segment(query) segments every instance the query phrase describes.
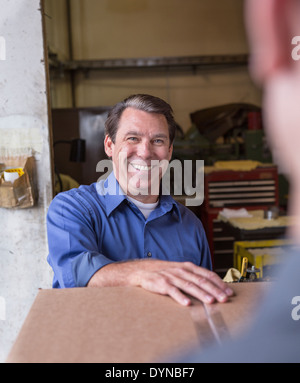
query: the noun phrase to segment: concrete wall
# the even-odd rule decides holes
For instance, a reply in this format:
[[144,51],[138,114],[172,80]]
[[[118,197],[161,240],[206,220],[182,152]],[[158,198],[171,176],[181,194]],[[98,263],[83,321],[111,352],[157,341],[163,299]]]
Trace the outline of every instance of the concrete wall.
[[0,155],[7,155],[11,156],[22,153],[33,154],[36,160],[39,197],[38,205],[33,208],[21,210],[0,209],[0,294],[2,306],[2,316],[0,320],[0,362],[4,361],[15,339],[39,288],[47,288],[51,287],[52,274],[46,262],[47,252],[47,244],[45,220],[47,210],[52,197],[51,164],[49,150],[49,137],[48,106],[41,13],[40,8],[40,0],[1,0],[0,25],[0,34],[6,41],[6,61],[0,61]]
[[[229,54],[243,54],[248,52],[248,48],[243,19],[243,1],[238,0],[82,0],[71,0],[72,46],[74,59],[98,59],[131,58],[158,56],[183,56]],[[78,73],[75,79],[75,90],[76,106],[81,107],[112,105],[132,93],[143,92],[157,95],[169,101],[174,109],[176,119],[185,131],[190,127],[190,113],[203,108],[233,102],[247,102],[261,105],[261,92],[254,86],[246,68],[204,72],[158,70],[153,72],[147,71],[110,71],[100,72],[92,71],[87,74]],[[47,11],[50,17],[47,21],[47,38],[50,45],[62,59],[69,56],[66,22],[66,0],[46,0]],[[53,107],[70,107],[72,102],[68,76],[54,78],[51,85]]]

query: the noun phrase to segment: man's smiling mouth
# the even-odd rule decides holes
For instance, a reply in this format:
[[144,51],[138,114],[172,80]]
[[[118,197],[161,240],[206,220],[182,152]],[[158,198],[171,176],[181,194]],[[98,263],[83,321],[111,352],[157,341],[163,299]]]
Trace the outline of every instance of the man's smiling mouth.
[[131,163],[130,165],[135,169],[141,171],[149,171],[154,167],[152,166],[135,164]]

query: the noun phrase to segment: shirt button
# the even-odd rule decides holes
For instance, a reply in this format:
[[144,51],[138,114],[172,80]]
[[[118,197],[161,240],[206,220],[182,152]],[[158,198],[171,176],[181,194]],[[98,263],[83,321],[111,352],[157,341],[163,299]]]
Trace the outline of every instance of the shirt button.
[[150,257],[148,258],[152,257],[152,253],[150,252],[148,252],[147,255],[147,257]]

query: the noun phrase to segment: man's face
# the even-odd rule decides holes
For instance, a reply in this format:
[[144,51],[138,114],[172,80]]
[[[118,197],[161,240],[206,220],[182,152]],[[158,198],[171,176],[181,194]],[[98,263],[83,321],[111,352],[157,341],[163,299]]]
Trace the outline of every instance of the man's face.
[[126,108],[122,115],[114,144],[108,135],[105,139],[105,150],[107,155],[112,158],[115,175],[120,185],[127,195],[146,203],[156,202],[157,198],[159,185],[162,176],[172,155],[172,145],[170,145],[168,124],[164,115],[149,113],[131,108]]

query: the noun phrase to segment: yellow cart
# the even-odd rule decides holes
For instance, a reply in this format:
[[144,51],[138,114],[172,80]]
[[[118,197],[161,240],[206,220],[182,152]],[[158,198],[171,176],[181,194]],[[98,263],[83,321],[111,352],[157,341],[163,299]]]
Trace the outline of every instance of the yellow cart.
[[265,240],[261,241],[242,241],[234,242],[234,268],[241,270],[243,257],[247,257],[250,264],[256,268],[260,269],[260,278],[263,278],[263,267],[280,263],[283,257],[287,254],[288,248],[291,244],[291,241],[285,240]]

